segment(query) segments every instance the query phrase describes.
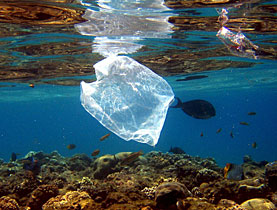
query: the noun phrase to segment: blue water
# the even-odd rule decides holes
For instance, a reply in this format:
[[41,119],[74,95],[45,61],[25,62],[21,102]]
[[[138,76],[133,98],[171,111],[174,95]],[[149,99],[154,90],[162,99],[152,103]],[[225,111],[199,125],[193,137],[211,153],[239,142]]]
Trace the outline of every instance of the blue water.
[[[207,157],[213,157],[221,167],[228,162],[237,163],[242,163],[244,155],[249,155],[256,161],[266,160],[273,161],[277,159],[277,129],[276,125],[277,117],[276,107],[277,103],[277,85],[276,74],[277,64],[276,60],[240,58],[230,55],[219,59],[250,62],[257,63],[253,67],[245,68],[229,68],[217,71],[202,72],[198,74],[209,76],[203,79],[177,82],[176,79],[183,78],[190,75],[164,77],[172,87],[175,94],[184,102],[195,99],[207,100],[213,104],[216,110],[216,116],[206,120],[198,120],[187,115],[180,109],[169,109],[167,116],[158,144],[154,147],[132,141],[127,142],[112,134],[107,140],[99,141],[100,137],[110,132],[87,113],[80,104],[80,86],[65,86],[37,84],[33,89],[25,83],[18,83],[12,81],[0,83],[0,85],[14,85],[0,88],[0,114],[1,118],[0,125],[0,157],[9,162],[11,152],[21,153],[21,158],[30,151],[43,151],[49,153],[55,150],[65,156],[71,156],[77,153],[84,153],[89,155],[94,149],[100,149],[100,155],[107,154],[113,154],[124,151],[137,151],[142,150],[146,153],[153,150],[167,152],[171,146],[179,146],[187,153],[194,156]],[[13,51],[13,48],[21,46],[47,44],[63,42],[72,42],[72,40],[92,42],[95,37],[72,34],[54,33],[35,33],[30,35],[14,37],[1,37],[2,45],[1,54],[11,54],[17,59],[8,61],[5,65],[16,66],[39,60],[54,62],[58,60],[67,60],[65,55],[49,55],[35,56]],[[191,49],[195,50],[222,46],[221,42],[215,37],[216,32],[187,31],[177,39],[166,37],[144,37],[133,43],[148,46],[148,52],[131,52],[128,56],[152,54],[174,49],[183,50]],[[276,40],[275,34],[264,35],[248,35],[258,44],[270,45],[268,40]],[[70,151],[65,147],[69,144],[76,144],[76,149]],[[253,116],[248,115],[248,111],[258,113]],[[257,148],[252,148],[252,142],[257,142]],[[240,125],[241,121],[249,123],[249,125]],[[73,58],[77,59],[83,55],[74,55]],[[198,11],[208,13],[204,8]],[[213,58],[207,57],[207,64]],[[219,128],[223,130],[219,133],[215,133]],[[234,138],[229,135],[232,130]],[[211,15],[216,15],[213,9]],[[178,49],[175,43],[179,43]]]
[[[169,77],[168,81],[172,86],[176,96],[180,97],[184,101],[196,99],[202,99],[211,102],[216,109],[216,116],[207,120],[198,120],[187,115],[180,109],[169,109],[166,121],[159,140],[158,144],[154,147],[132,141],[127,142],[112,134],[107,140],[100,142],[99,138],[109,132],[96,120],[89,115],[82,107],[79,100],[79,87],[67,87],[42,85],[31,89],[26,85],[18,88],[18,92],[5,88],[10,95],[15,94],[14,98],[4,101],[2,96],[0,111],[1,118],[0,139],[2,148],[0,156],[8,161],[12,151],[23,155],[31,151],[38,151],[51,152],[55,150],[66,156],[70,156],[76,153],[85,153],[89,155],[95,149],[99,148],[102,154],[113,154],[123,151],[135,151],[142,150],[146,152],[154,150],[167,152],[171,146],[178,146],[190,155],[204,157],[213,157],[221,166],[228,162],[241,163],[244,155],[249,155],[256,161],[266,160],[271,161],[276,160],[276,138],[277,134],[276,123],[277,117],[276,108],[276,81],[269,83],[275,77],[267,78],[265,74],[260,74],[268,80],[262,81],[249,81],[242,77],[237,78],[238,85],[233,83],[228,84],[228,80],[233,80],[238,73],[250,78],[253,74],[257,74],[258,69],[236,69],[236,72],[229,70],[218,72],[205,72],[208,78],[183,82],[173,82],[178,77]],[[223,88],[215,82],[221,77],[226,80]],[[68,150],[65,146],[69,144],[77,144],[76,150]],[[238,124],[242,121],[248,122],[249,126]],[[257,142],[257,148],[250,147],[253,142]],[[254,112],[258,113],[252,117],[246,113]],[[215,133],[219,128],[223,128],[220,133]],[[44,93],[41,97],[35,92]],[[234,138],[229,137],[232,130]],[[261,79],[256,75],[256,80]],[[203,131],[203,137],[199,136]]]

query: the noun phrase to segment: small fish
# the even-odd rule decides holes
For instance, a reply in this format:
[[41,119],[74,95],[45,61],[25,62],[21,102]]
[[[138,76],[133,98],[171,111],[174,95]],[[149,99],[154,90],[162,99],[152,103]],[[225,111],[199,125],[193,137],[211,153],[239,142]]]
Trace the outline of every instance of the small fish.
[[201,132],[200,137],[203,137],[204,136],[203,132]]
[[256,115],[256,112],[248,112],[248,115]]
[[101,150],[98,149],[94,150],[91,154],[91,156],[96,156],[101,152],[99,151]]
[[122,160],[120,164],[123,165],[127,165],[135,161],[139,156],[143,155],[143,152],[141,150],[138,152],[134,152],[132,153]]
[[183,151],[184,150],[178,147],[171,147],[169,151],[170,152],[172,152],[174,154],[185,154],[185,152]]
[[111,134],[112,133],[109,133],[105,135],[100,138],[100,141],[102,141],[109,137]]
[[231,163],[227,163],[224,168],[224,178],[227,178],[228,172],[231,166]]
[[16,161],[17,157],[17,154],[13,152],[12,152],[10,161]]
[[206,78],[209,76],[203,75],[196,75],[194,76],[187,76],[186,78],[182,79],[176,79],[176,81],[186,81],[198,79]]
[[234,138],[234,135],[232,131],[230,133],[231,138]]
[[242,166],[240,165],[229,163],[228,162],[224,168],[224,178],[226,178],[230,180],[236,180],[238,181],[244,179],[244,175]]
[[77,148],[76,147],[76,145],[74,144],[69,144],[65,147],[70,150]]
[[33,172],[34,176],[35,175],[39,174],[41,166],[40,165],[38,160],[34,159],[34,157],[29,157],[25,159],[21,159],[19,162],[23,164],[23,169],[25,169],[25,170]]
[[203,100],[198,99],[185,102],[182,102],[180,98],[176,97],[174,98],[177,100],[177,104],[174,106],[169,106],[172,108],[180,108],[188,115],[194,118],[199,119],[208,119],[215,116],[216,115],[216,111],[214,107],[210,102]]
[[247,125],[248,127],[249,123],[243,121],[239,123],[242,125]]
[[32,82],[31,84],[30,82],[29,87],[34,88],[35,86]]
[[220,133],[222,130],[222,128],[219,128],[216,132],[216,133]]
[[254,147],[254,150],[257,146],[257,143],[255,142],[254,141],[251,145],[253,149]]

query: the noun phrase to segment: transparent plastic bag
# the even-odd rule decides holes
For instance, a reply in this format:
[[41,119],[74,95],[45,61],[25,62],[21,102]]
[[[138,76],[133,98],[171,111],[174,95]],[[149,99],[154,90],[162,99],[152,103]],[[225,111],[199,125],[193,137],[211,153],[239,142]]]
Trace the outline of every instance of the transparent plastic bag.
[[235,34],[227,28],[225,27],[221,27],[217,34],[217,36],[225,45],[231,53],[237,56],[244,57],[254,58],[257,59],[256,52],[258,48],[258,46],[254,45],[243,33],[239,32]]
[[174,99],[174,94],[170,86],[164,79],[153,72],[148,68],[135,61],[134,59],[124,56],[111,56],[94,65],[97,81],[90,83],[81,82],[81,102],[84,108],[104,126],[111,131],[126,141],[133,140],[153,146],[157,144],[166,116],[167,111],[170,104]]

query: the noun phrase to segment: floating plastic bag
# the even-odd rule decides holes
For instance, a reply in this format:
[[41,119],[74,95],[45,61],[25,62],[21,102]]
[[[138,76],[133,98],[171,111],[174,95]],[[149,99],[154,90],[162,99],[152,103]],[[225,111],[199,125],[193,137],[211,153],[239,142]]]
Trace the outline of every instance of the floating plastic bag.
[[148,68],[135,61],[134,59],[124,56],[111,56],[94,65],[97,81],[90,83],[81,82],[81,102],[84,108],[104,126],[126,141],[133,140],[153,146],[157,144],[166,116],[167,111],[170,104],[174,99],[174,94],[170,86],[164,79],[153,72]]
[[254,45],[250,40],[245,37],[243,33],[239,32],[235,34],[225,27],[221,27],[217,34],[217,36],[225,45],[231,53],[237,56],[244,57],[254,58],[257,59],[256,52],[256,51],[258,48],[258,46]]

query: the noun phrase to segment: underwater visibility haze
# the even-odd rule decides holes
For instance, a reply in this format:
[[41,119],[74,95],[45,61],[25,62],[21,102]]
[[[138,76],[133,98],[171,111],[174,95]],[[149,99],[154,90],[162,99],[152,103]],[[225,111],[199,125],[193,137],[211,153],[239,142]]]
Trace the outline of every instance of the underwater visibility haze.
[[[241,165],[248,159],[256,163],[277,161],[277,131],[276,127],[277,117],[276,107],[277,103],[277,54],[276,17],[277,1],[190,1],[174,0],[158,1],[142,0],[138,1],[110,0],[63,0],[19,1],[13,0],[0,2],[0,130],[0,153],[1,163],[14,162],[21,159],[19,166],[39,174],[44,162],[25,155],[32,151],[35,153],[41,151],[46,154],[56,151],[64,158],[71,158],[81,154],[87,154],[94,162],[99,164],[99,158],[108,154],[113,161],[121,161],[122,157],[116,155],[122,152],[133,152],[123,158],[122,168],[145,155],[156,161],[160,158],[164,160],[171,155],[178,157],[171,165],[175,164],[181,155],[193,157],[192,162],[202,158],[214,161],[223,177],[231,177],[223,174],[223,167],[228,163],[233,164],[233,173],[242,173]],[[114,123],[115,129],[107,129],[112,123],[103,123],[103,115],[96,119],[86,112],[80,101],[80,82],[99,84],[105,80],[99,101],[109,100],[117,113],[120,94],[125,97],[122,101],[132,104],[144,103],[140,108],[145,111],[136,113],[132,110],[128,121],[120,119],[124,125]],[[106,92],[105,89],[118,75],[105,79],[108,69],[97,75],[93,65],[111,56],[126,56],[159,75],[165,83],[158,87],[157,80],[146,79],[147,72],[142,76],[143,82],[135,81],[133,87],[134,92],[127,92],[119,82]],[[137,128],[142,119],[149,123],[149,118],[155,129],[155,135],[148,130],[146,138],[158,137],[154,144],[137,140],[125,141],[123,135],[115,135],[114,131],[126,132],[128,126]],[[145,101],[136,100],[133,94],[143,85],[152,96],[163,95],[165,103],[161,112],[146,113],[153,106],[159,106],[155,98],[144,97]],[[160,202],[156,195],[155,200],[158,204],[150,209],[166,209],[166,205]],[[94,178],[109,176],[104,172],[94,172]],[[27,204],[18,199],[19,205],[33,206],[30,200]],[[151,130],[149,125],[142,122],[143,128]],[[177,202],[178,209],[187,209],[183,205]],[[251,197],[244,200],[240,197],[236,202],[241,203]],[[111,165],[114,171],[120,171],[115,165]],[[107,119],[112,119],[111,114],[106,114]],[[191,191],[194,186],[186,185]],[[0,197],[7,194],[0,191]],[[175,95],[175,100],[170,104],[171,100]]]

